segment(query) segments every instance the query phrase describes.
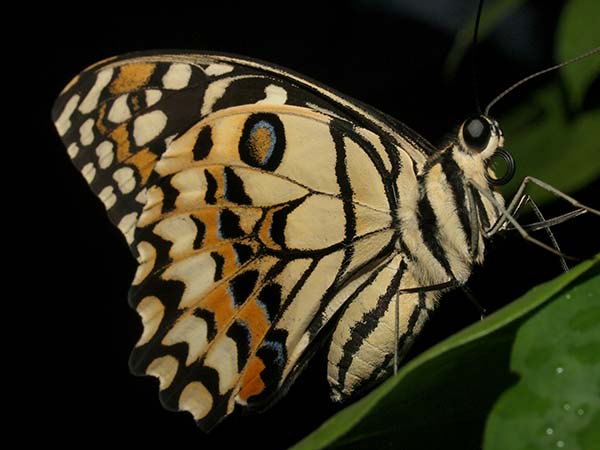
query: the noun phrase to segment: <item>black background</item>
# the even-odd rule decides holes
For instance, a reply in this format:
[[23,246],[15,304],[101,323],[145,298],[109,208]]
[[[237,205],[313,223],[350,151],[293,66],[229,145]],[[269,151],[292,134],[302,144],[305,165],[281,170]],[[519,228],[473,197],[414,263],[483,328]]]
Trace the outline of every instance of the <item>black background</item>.
[[[228,448],[236,443],[256,448],[285,448],[305,436],[340,407],[329,402],[324,355],[318,355],[282,402],[262,415],[233,415],[207,436],[195,427],[190,415],[169,413],[160,407],[155,379],[132,377],[127,366],[128,354],[141,332],[139,318],[126,304],[127,292],[135,267],[121,235],[107,220],[102,206],[72,166],[50,120],[51,104],[64,85],[84,67],[114,54],[143,49],[168,48],[222,51],[255,57],[296,70],[393,115],[436,143],[474,108],[469,64],[462,67],[456,78],[447,83],[441,76],[443,62],[452,42],[454,23],[466,13],[475,14],[476,2],[437,2],[447,9],[448,24],[439,23],[407,13],[405,9],[367,6],[369,2],[350,3],[335,10],[281,3],[279,12],[257,2],[255,9],[201,8],[177,16],[141,13],[133,16],[84,11],[72,18],[45,20],[30,25],[32,35],[38,37],[33,59],[29,48],[23,51],[35,71],[35,88],[29,101],[28,122],[38,128],[26,131],[36,144],[18,150],[23,165],[37,174],[33,181],[26,183],[25,207],[34,213],[34,250],[26,256],[22,271],[37,271],[24,288],[38,290],[35,312],[46,326],[38,329],[33,373],[26,419],[44,427],[44,438],[53,443],[150,446],[166,443],[174,448],[189,444],[202,448]],[[499,26],[504,31],[483,42],[479,48],[481,96],[484,102],[515,80],[552,63],[552,37],[560,8],[559,1],[536,1]],[[561,273],[557,259],[513,236],[496,238],[489,247],[485,266],[476,270],[470,284],[473,294],[491,312],[536,284]],[[478,311],[459,294],[448,294],[414,349],[414,354],[478,319]],[[597,222],[583,218],[558,229],[557,234],[566,251],[587,256],[598,250]],[[500,120],[503,112],[538,84],[533,83],[497,106]],[[598,205],[598,183],[575,195],[584,202]],[[549,215],[561,209],[552,204],[545,210]]]

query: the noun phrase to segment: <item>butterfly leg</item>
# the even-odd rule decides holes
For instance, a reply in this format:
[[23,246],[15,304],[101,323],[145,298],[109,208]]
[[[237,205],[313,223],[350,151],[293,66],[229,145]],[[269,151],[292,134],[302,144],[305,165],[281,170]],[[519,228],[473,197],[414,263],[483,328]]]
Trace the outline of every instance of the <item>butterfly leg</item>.
[[[534,213],[540,222],[538,223],[545,223],[546,221],[541,211],[530,195],[527,194],[523,196],[524,201],[520,203],[521,205],[526,204],[530,205]],[[550,227],[551,226],[543,226],[554,248],[559,252],[561,252],[559,245]],[[560,256],[560,263],[562,268],[564,272],[568,272],[569,268],[566,262],[564,257]],[[517,217],[519,212],[518,207],[515,213],[515,217]]]
[[[469,185],[478,190],[480,194],[484,196],[499,211],[500,211],[505,221],[509,222],[522,237],[524,239],[552,253],[567,259],[577,260],[577,258],[572,257],[561,252],[539,240],[531,236],[517,221],[513,216],[511,212],[514,211],[518,202],[518,198],[513,199],[508,209],[498,202],[490,192],[470,182]],[[488,230],[484,230],[483,234],[485,238],[489,238],[498,232],[505,224],[501,218],[495,225]]]
[[479,312],[480,316],[480,320],[483,320],[487,312],[485,308],[481,305],[471,291],[467,286],[461,286],[461,289],[470,302],[472,303]]
[[[523,194],[519,200],[512,214],[517,220],[522,211],[522,207],[528,203],[539,221],[535,223],[536,227],[534,230],[529,223],[529,225],[522,225],[524,229],[531,231],[542,229],[545,229],[552,244],[555,249],[560,252],[561,251],[558,243],[553,233],[550,228],[552,223],[559,218],[555,218],[548,220],[545,219],[541,211],[529,194]],[[561,267],[565,273],[569,270],[565,260],[561,255],[560,259]],[[577,215],[583,214],[586,210],[579,209],[569,214],[578,213]],[[508,224],[501,230],[514,230],[514,228]]]
[[[529,231],[535,231],[539,230],[543,228],[552,227],[577,217],[587,212],[587,211],[582,209],[578,209],[567,213],[538,222],[522,225],[523,228]],[[503,229],[510,230],[515,229],[509,225]]]
[[582,209],[591,213],[595,215],[600,216],[600,211],[585,205],[573,198],[550,185],[534,177],[528,176],[524,178],[515,197],[522,194],[526,188],[527,184],[531,182],[531,183],[564,200],[568,202],[577,208]]
[[[569,219],[588,212],[600,216],[600,211],[582,204],[572,197],[564,193],[550,185],[534,177],[526,176],[521,183],[517,191],[506,210],[513,216],[523,203],[525,195],[525,191],[529,183],[531,183],[568,202],[579,209],[567,214],[558,217],[556,223],[557,224]],[[495,234],[499,229],[508,227],[510,221],[504,216],[499,219],[489,231],[490,233]]]

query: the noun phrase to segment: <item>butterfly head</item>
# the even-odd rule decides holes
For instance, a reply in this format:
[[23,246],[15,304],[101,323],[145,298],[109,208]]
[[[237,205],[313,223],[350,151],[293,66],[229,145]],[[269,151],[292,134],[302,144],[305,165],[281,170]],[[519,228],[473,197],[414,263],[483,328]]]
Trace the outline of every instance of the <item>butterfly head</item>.
[[[466,119],[460,127],[458,134],[458,143],[461,150],[471,156],[480,159],[484,162],[486,170],[485,176],[489,184],[494,186],[503,185],[509,182],[513,177],[515,170],[515,165],[513,157],[508,151],[504,149],[504,136],[497,122],[493,119],[484,115],[480,115]],[[499,175],[493,165],[499,159],[503,160],[505,167],[502,174]]]

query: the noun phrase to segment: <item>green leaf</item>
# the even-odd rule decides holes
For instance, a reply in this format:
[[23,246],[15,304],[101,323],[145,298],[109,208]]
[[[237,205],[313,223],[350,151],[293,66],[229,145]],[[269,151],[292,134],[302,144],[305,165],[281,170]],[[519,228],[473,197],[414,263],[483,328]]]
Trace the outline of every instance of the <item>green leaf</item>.
[[523,321],[598,263],[594,260],[582,263],[554,280],[536,287],[522,297],[494,314],[447,339],[406,364],[397,374],[361,400],[348,407],[327,421],[318,429],[295,446],[295,450],[310,450],[328,448],[369,449],[400,448],[407,449],[452,448],[480,448],[485,418],[500,394],[515,382],[509,368],[510,353],[516,332]]
[[[455,74],[463,58],[464,58],[472,43],[475,23],[475,12],[465,23],[457,33],[451,48],[446,59],[443,71],[446,78],[449,78]],[[496,25],[515,10],[519,6],[528,0],[497,0],[486,5],[482,14],[480,24],[478,35],[478,41],[483,41],[493,30]]]
[[520,381],[502,395],[490,414],[485,433],[484,450],[567,448],[573,450],[589,450],[600,447],[600,302],[600,276],[595,276],[568,290],[523,324],[516,335],[511,358],[511,368],[521,376]]
[[[553,81],[533,93],[509,113],[501,118],[500,122],[506,137],[506,146],[513,154],[517,163],[517,171],[513,180],[503,191],[508,197],[515,192],[520,182],[525,176],[530,175],[543,180],[564,192],[573,192],[600,178],[600,159],[598,153],[600,138],[600,109],[579,114],[570,120],[566,115],[563,104],[563,95],[558,81]],[[535,191],[534,198],[540,205],[555,197],[551,194],[541,190]]]
[[[568,60],[584,53],[600,45],[600,36],[598,30],[598,19],[600,15],[600,2],[585,0],[571,0],[566,3],[558,24],[556,54],[556,58],[559,62]],[[561,75],[566,85],[572,107],[576,109],[580,107],[584,97],[593,80],[600,75],[600,53],[579,62],[561,68]]]

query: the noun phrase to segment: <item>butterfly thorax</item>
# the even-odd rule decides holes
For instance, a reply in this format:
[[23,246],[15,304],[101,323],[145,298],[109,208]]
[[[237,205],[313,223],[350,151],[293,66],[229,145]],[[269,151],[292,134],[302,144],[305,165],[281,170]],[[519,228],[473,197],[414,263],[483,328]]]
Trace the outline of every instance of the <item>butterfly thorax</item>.
[[455,138],[431,157],[417,175],[418,197],[413,204],[399,201],[399,214],[403,232],[402,245],[406,247],[410,268],[420,285],[433,285],[453,281],[461,284],[467,281],[474,264],[482,264],[484,256],[484,233],[498,218],[498,210],[487,197],[486,193],[503,206],[504,200],[500,193],[493,190],[489,182],[491,172],[488,161],[503,144],[502,134],[496,124],[490,120],[490,134],[480,146],[465,142],[463,124]]

